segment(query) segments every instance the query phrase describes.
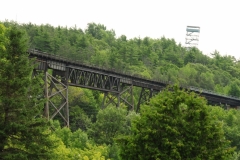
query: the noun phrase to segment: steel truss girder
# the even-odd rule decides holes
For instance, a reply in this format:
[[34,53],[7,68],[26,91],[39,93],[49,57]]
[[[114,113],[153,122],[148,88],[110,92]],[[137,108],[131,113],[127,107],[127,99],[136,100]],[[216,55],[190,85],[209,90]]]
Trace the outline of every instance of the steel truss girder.
[[133,89],[133,85],[121,84],[120,89],[121,91],[119,93],[113,92],[104,92],[104,96],[102,104],[102,108],[104,108],[108,106],[110,104],[116,105],[118,108],[122,102],[123,103],[127,106],[129,110],[134,110],[134,104]]
[[53,119],[58,115],[64,120],[65,126],[69,127],[69,115],[68,96],[68,86],[65,84],[61,82],[61,78],[60,80],[56,77],[53,76],[46,72],[45,73],[45,96],[47,100],[45,106],[45,118],[46,116],[48,120]]
[[82,70],[80,69],[72,68],[68,68],[68,84],[73,86],[77,86],[86,88],[99,90],[104,91],[108,91],[112,92],[119,93],[120,89],[120,78],[109,75],[104,74],[95,72]]

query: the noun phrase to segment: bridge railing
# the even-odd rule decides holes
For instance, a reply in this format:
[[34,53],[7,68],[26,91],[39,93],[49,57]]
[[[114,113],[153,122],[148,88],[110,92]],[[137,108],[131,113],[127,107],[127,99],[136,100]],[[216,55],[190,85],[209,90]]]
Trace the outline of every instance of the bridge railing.
[[[111,68],[101,67],[98,66],[85,63],[82,61],[76,60],[72,60],[62,56],[50,54],[46,52],[44,52],[34,49],[29,49],[28,52],[37,55],[47,57],[59,60],[59,61],[70,62],[76,64],[83,65],[89,68],[92,68],[109,72],[113,72],[111,73],[126,75],[131,78],[139,78],[143,80],[146,80],[159,83],[159,82],[168,85],[173,84],[173,83],[159,79],[153,79],[147,78],[143,76],[129,72],[125,72],[120,70],[116,70]],[[182,88],[187,89],[201,93],[205,93],[210,94],[227,98],[235,99],[236,100],[240,100],[240,98],[235,96],[227,95],[218,93],[211,90],[209,90],[192,86],[181,85],[180,83],[180,85]]]

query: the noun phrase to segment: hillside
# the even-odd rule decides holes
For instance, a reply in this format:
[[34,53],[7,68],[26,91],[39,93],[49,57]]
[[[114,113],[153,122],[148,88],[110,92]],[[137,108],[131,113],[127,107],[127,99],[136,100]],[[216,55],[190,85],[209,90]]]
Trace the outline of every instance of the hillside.
[[[191,50],[186,50],[181,44],[177,44],[174,40],[163,37],[159,39],[153,39],[149,37],[129,39],[124,35],[117,37],[115,35],[114,30],[108,30],[105,25],[92,23],[88,24],[87,29],[83,30],[78,28],[54,27],[48,24],[39,26],[30,23],[28,24],[19,24],[20,27],[26,30],[30,38],[30,48],[34,48],[39,50],[77,60],[93,65],[118,70],[151,79],[156,79],[165,81],[169,81],[173,83],[179,83],[184,86],[192,86],[214,91],[218,93],[240,97],[240,90],[238,86],[240,85],[240,62],[231,56],[223,56],[217,51],[211,52],[212,58],[206,55],[196,48],[192,48]],[[14,22],[2,22],[7,26],[11,25]]]

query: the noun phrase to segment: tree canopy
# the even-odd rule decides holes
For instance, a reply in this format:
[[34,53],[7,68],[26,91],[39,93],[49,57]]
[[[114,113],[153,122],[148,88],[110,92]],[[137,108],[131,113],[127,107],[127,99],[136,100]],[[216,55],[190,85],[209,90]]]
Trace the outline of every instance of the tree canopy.
[[225,139],[221,121],[216,120],[209,112],[209,107],[205,99],[192,92],[181,91],[177,86],[173,86],[164,90],[158,95],[151,99],[149,105],[144,105],[141,107],[140,116],[133,121],[132,130],[132,134],[128,136],[124,136],[118,139],[121,147],[121,155],[123,159],[191,159],[227,159],[234,149],[229,146],[229,141]]

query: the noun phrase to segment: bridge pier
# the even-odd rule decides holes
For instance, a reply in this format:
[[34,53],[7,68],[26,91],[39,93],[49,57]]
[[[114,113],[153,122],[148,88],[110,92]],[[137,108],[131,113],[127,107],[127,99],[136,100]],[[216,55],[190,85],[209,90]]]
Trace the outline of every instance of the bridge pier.
[[140,105],[146,103],[148,103],[151,98],[160,91],[157,91],[151,88],[146,88],[142,87],[138,101],[137,108],[136,107],[136,112],[139,112],[140,110]]
[[153,89],[150,89],[142,87],[138,101],[137,108],[136,107],[136,112],[139,112],[140,110],[140,105],[146,102],[147,103],[150,99],[152,96],[152,92],[151,94],[152,90]]
[[45,96],[46,100],[44,112],[45,117],[49,120],[50,120],[56,117],[63,119],[64,123],[65,126],[69,127],[69,114],[68,95],[68,85],[63,83],[61,77],[60,78],[55,75],[56,76],[51,75],[47,72],[45,72]]

